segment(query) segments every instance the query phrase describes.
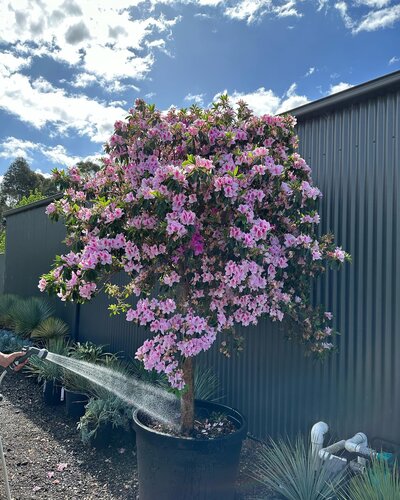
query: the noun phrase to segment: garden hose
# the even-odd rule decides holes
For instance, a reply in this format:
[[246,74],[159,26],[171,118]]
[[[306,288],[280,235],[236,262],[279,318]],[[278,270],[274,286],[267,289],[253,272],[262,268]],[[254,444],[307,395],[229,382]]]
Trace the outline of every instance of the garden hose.
[[9,365],[6,369],[6,371],[11,372],[15,371],[16,368],[27,359],[31,356],[35,355],[42,359],[45,359],[48,353],[48,352],[45,348],[40,349],[35,347],[23,347],[22,350],[25,354],[19,357]]

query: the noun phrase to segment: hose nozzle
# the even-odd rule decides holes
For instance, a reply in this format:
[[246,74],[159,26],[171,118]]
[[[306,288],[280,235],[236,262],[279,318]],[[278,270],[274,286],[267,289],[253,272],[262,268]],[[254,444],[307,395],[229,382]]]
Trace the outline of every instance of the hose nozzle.
[[36,347],[33,347],[29,346],[27,347],[23,347],[22,350],[25,354],[19,357],[8,366],[6,370],[9,372],[13,372],[18,366],[31,356],[35,355],[42,359],[45,359],[48,353],[48,352],[45,348],[40,349]]

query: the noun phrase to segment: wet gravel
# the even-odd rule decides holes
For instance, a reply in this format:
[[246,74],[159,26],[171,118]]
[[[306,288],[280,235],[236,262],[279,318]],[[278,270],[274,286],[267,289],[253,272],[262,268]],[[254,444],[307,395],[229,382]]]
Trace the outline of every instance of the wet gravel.
[[[44,500],[79,499],[134,500],[138,499],[137,486],[136,452],[133,433],[115,437],[110,445],[104,449],[84,446],[81,442],[74,421],[67,417],[63,406],[48,407],[44,404],[40,388],[33,380],[21,374],[6,375],[2,388],[4,398],[0,405],[0,432],[6,457],[10,486],[13,500],[40,499]],[[237,500],[268,499],[266,493],[246,473],[251,464],[255,443],[248,439],[244,444],[238,484]],[[0,498],[5,499],[3,475],[0,464]]]

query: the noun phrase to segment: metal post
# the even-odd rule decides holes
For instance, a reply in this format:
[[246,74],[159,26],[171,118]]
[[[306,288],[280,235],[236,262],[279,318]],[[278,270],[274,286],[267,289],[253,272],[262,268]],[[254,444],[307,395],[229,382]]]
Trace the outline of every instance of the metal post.
[[0,457],[3,469],[5,488],[6,498],[7,500],[11,500],[11,494],[9,485],[8,476],[5,458],[4,453],[1,435],[0,438]]
[[[4,479],[6,496],[6,500],[11,500],[11,495],[8,478],[8,474],[6,464],[3,447],[2,442],[2,438],[0,435],[0,458],[3,470]],[[2,374],[0,376],[0,389],[4,378],[7,372],[5,369]],[[0,394],[0,404],[3,399],[3,397],[1,393]]]

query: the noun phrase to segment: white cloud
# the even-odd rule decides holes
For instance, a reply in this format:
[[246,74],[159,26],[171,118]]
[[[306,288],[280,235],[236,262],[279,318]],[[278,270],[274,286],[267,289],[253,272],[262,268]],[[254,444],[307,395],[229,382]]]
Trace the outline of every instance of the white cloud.
[[361,5],[363,5],[372,8],[381,8],[391,3],[391,0],[356,0],[356,4]]
[[329,0],[318,0],[318,6],[317,11],[321,11],[322,10],[329,5]]
[[315,67],[310,67],[306,73],[305,76],[307,77],[312,75],[315,71]]
[[[307,97],[296,94],[296,85],[294,82],[290,87],[286,93],[281,97],[275,94],[272,90],[262,87],[252,92],[246,93],[234,91],[230,96],[231,100],[235,103],[240,100],[244,100],[256,115],[270,114],[274,115],[280,113],[290,110],[305,104],[309,101]],[[214,95],[214,100],[218,98],[222,93],[226,93],[226,91]]]
[[[351,29],[353,34],[357,34],[363,31],[373,31],[393,26],[400,18],[400,4],[385,8],[381,8],[390,3],[390,0],[357,0],[356,5],[361,6],[368,7],[372,9],[365,15],[361,19],[355,20],[355,18],[350,16],[348,6],[345,1],[339,1],[334,6],[338,11],[345,25],[349,29]],[[373,10],[377,8],[380,10]]]
[[337,3],[333,6],[339,11],[340,16],[341,16],[346,28],[351,29],[353,28],[354,24],[353,20],[351,18],[348,13],[348,9],[347,4],[343,1],[341,1]]
[[80,95],[68,94],[65,90],[55,87],[42,78],[31,81],[27,76],[16,73],[10,74],[11,70],[9,66],[5,72],[0,72],[0,108],[40,130],[47,125],[51,125],[58,133],[67,134],[69,130],[74,130],[81,136],[85,135],[95,142],[104,142],[113,131],[113,125],[116,120],[122,118],[126,115],[126,111],[118,106],[114,106]]
[[388,64],[391,65],[395,64],[400,61],[400,57],[393,56],[389,61]]
[[[7,137],[0,144],[0,158],[13,159],[20,156],[24,157],[27,161],[32,162],[33,160],[33,156],[42,156],[48,161],[49,161],[58,167],[68,167],[73,165],[80,161],[98,161],[101,155],[100,154],[81,157],[72,155],[68,153],[65,147],[59,144],[55,146],[48,146],[41,143],[37,143],[27,140],[20,139],[13,137]],[[51,175],[43,172],[40,168],[36,168],[35,172],[47,177]]]
[[384,28],[393,26],[396,22],[400,20],[400,4],[376,11],[372,11],[365,15],[362,19],[358,25],[353,31],[354,33],[358,33],[362,31],[373,31]]
[[51,178],[53,174],[44,172],[39,168],[38,168],[33,171],[37,174],[41,175],[45,178]]
[[[163,16],[134,19],[128,9],[143,2],[139,0],[121,0],[114,2],[103,0],[80,0],[76,3],[72,0],[20,0],[16,2],[3,2],[0,20],[0,43],[8,45],[16,50],[24,50],[27,55],[45,55],[59,62],[69,64],[85,74],[94,75],[104,81],[112,82],[120,78],[142,79],[148,74],[154,62],[153,51],[158,49],[166,51],[165,42],[170,36],[172,27],[180,18],[167,19]],[[157,36],[157,43],[152,39]]]
[[204,102],[204,94],[194,94],[188,93],[184,98],[185,101],[192,102],[200,106],[203,106]]
[[19,157],[23,157],[27,159],[27,161],[32,161],[32,152],[38,150],[38,145],[30,141],[25,140],[21,140],[14,137],[6,137],[0,145],[0,157],[7,159],[13,159]]
[[333,85],[331,85],[328,94],[329,92],[329,95],[344,91],[354,86],[350,84],[345,82],[340,82],[340,83]]
[[257,21],[268,14],[273,14],[279,17],[287,17],[292,16],[301,17],[302,14],[298,13],[296,8],[297,0],[288,0],[284,3],[279,3],[275,4],[270,0],[241,0],[238,2],[225,2],[229,5],[225,5],[224,14],[231,19],[246,21],[249,24]]

